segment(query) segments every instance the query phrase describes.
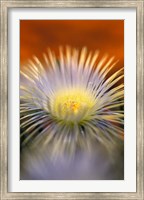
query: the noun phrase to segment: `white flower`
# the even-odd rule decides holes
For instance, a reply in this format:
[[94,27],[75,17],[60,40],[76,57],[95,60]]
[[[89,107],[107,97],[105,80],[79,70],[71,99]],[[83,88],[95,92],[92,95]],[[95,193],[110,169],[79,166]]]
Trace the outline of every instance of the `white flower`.
[[67,46],[65,53],[61,47],[57,57],[51,50],[48,50],[48,55],[44,54],[44,61],[42,62],[36,57],[34,57],[33,61],[29,61],[28,65],[22,68],[21,75],[21,130],[22,146],[28,143],[35,147],[41,144],[42,148],[50,148],[51,154],[56,155],[65,152],[72,155],[76,152],[77,148],[84,149],[91,149],[91,141],[100,142],[109,150],[113,144],[123,138],[123,109],[120,108],[124,103],[124,85],[119,82],[123,77],[123,68],[113,73],[112,72],[117,62],[112,58],[105,56],[100,60],[98,50],[94,54],[88,53],[86,48],[83,48],[80,53],[77,49],[72,49]]

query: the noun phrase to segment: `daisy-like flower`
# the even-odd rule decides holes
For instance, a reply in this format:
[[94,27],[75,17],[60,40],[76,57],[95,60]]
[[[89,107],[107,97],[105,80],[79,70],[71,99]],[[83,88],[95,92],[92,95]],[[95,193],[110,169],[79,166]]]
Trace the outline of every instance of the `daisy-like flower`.
[[103,144],[109,152],[112,146],[123,139],[123,115],[124,93],[124,86],[121,82],[124,76],[123,73],[123,68],[113,73],[113,69],[116,65],[117,61],[112,57],[105,56],[100,60],[98,50],[94,53],[90,52],[88,53],[85,47],[80,51],[67,47],[65,51],[60,46],[59,56],[57,56],[48,48],[48,54],[43,54],[44,59],[42,63],[37,57],[32,58],[26,66],[22,68],[21,75],[21,103],[20,107],[21,117],[21,146],[28,144],[33,147],[38,147],[41,143],[41,147],[48,150],[54,156],[65,153],[69,155],[74,155],[77,149],[86,149],[91,150],[93,141]]

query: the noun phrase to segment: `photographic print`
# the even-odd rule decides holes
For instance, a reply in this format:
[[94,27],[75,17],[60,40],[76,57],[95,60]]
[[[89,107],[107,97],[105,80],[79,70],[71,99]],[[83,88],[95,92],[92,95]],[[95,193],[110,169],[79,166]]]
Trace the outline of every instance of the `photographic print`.
[[124,20],[20,20],[20,180],[124,180]]

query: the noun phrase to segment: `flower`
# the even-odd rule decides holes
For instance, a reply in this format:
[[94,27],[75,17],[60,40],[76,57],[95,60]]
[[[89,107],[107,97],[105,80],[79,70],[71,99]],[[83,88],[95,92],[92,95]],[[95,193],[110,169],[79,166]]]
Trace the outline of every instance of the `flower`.
[[99,57],[99,53],[97,50],[93,55],[91,51],[88,54],[86,46],[81,51],[67,47],[65,51],[60,46],[59,56],[57,56],[48,48],[48,54],[43,54],[44,61],[42,62],[35,56],[26,66],[22,68],[21,75],[21,87],[20,85],[21,99],[20,109],[21,117],[21,146],[28,144],[33,147],[38,147],[40,143],[42,149],[49,149],[50,153],[55,156],[66,152],[69,155],[74,155],[78,148],[91,150],[93,140],[94,141],[100,143],[109,151],[113,145],[123,139],[123,111],[122,107],[124,103],[124,86],[121,82],[124,76],[123,73],[123,67],[115,72],[112,70],[116,65],[117,61],[112,57],[104,56],[101,60]]

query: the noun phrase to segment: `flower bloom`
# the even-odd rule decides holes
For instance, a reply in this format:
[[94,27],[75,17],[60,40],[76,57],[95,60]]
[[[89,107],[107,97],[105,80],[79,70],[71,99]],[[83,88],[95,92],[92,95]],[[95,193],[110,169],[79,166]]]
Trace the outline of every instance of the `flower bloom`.
[[97,142],[103,144],[109,151],[112,145],[123,139],[123,109],[122,109],[124,102],[124,85],[121,83],[124,76],[123,73],[123,68],[113,72],[113,70],[117,62],[114,57],[110,58],[107,55],[100,59],[98,50],[94,53],[90,52],[84,47],[81,51],[67,47],[65,51],[60,46],[59,56],[55,56],[54,52],[48,49],[48,54],[43,54],[43,61],[41,61],[36,57],[29,61],[27,65],[21,69],[21,85],[20,89],[21,97],[21,103],[20,107],[21,111],[21,130],[22,146],[29,144],[33,147],[38,147],[39,143],[43,149],[50,149],[52,155],[57,155],[62,154],[65,152],[73,156],[78,149],[86,149],[91,150],[92,142]]

